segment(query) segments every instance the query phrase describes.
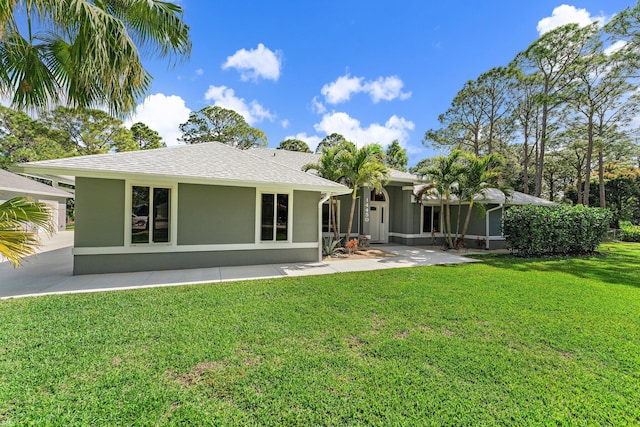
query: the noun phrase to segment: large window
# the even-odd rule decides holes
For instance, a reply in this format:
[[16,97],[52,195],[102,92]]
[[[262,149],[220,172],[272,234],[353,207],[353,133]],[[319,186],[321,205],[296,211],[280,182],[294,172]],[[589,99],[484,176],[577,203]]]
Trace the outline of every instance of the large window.
[[261,241],[288,241],[288,225],[289,203],[289,194],[275,194],[265,193],[261,195]]
[[166,188],[145,186],[132,186],[132,193],[131,244],[159,243],[169,243],[170,218],[170,189]]
[[423,206],[423,217],[422,232],[425,233],[438,232],[439,225],[440,221],[439,208],[430,206]]

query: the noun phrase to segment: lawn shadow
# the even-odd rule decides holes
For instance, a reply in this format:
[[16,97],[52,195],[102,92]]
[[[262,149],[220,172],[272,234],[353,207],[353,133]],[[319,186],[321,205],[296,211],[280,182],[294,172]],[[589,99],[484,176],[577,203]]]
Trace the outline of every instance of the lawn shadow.
[[482,261],[487,265],[521,272],[533,271],[548,272],[559,272],[573,275],[580,278],[597,280],[606,283],[626,285],[640,288],[640,244],[617,244],[604,244],[600,246],[595,254],[582,256],[559,256],[536,258],[523,258],[508,254],[473,255],[468,256]]

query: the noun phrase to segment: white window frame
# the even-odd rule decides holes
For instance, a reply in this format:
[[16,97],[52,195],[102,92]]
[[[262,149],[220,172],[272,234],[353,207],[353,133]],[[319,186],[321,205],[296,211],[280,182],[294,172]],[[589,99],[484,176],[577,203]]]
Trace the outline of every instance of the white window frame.
[[[420,212],[420,234],[426,236],[431,236],[433,231],[434,221],[433,223],[435,213],[435,209],[441,207],[438,205],[421,205]],[[424,207],[431,207],[431,220],[432,230],[427,232],[423,231],[424,217]],[[440,222],[437,226],[438,231],[435,232],[435,236],[441,234],[442,224],[442,212],[440,212]]]
[[[255,228],[255,243],[262,245],[278,245],[289,244],[293,242],[293,205],[294,201],[293,196],[293,190],[274,189],[266,188],[259,189],[256,189]],[[270,194],[274,195],[274,236],[273,240],[262,240],[261,237],[262,225],[261,221],[262,217],[262,194]],[[277,194],[288,195],[287,229],[287,240],[276,240],[277,210]]]
[[[341,202],[336,196],[336,212],[337,224],[338,234],[340,234],[340,208]],[[322,231],[324,237],[325,236],[333,235],[332,222],[332,218],[330,214],[330,206],[329,208],[329,224],[328,231]],[[325,205],[329,206],[330,200],[327,201],[322,204]],[[322,223],[322,218],[320,218],[320,219]]]
[[[125,247],[141,247],[164,246],[177,246],[177,223],[178,201],[178,184],[170,183],[141,181],[126,180],[125,183]],[[132,211],[132,189],[134,186],[145,187],[149,187],[150,191],[149,209],[150,213],[148,220],[149,222],[149,235],[150,241],[147,243],[132,243],[131,239],[132,237],[131,217]],[[153,188],[162,188],[170,190],[169,207],[169,219],[168,224],[169,230],[168,234],[169,242],[152,242],[153,234],[153,220],[151,215],[153,203]]]

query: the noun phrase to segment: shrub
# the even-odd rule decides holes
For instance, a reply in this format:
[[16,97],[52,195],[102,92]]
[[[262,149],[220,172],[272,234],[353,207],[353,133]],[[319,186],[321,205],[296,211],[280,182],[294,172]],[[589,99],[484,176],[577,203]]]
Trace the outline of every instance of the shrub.
[[640,226],[634,225],[628,221],[620,221],[620,234],[619,236],[620,240],[630,242],[640,242]]
[[589,253],[593,252],[606,236],[611,214],[608,210],[599,208],[587,208],[583,206],[535,206],[527,205],[512,207],[506,210],[503,216],[502,230],[508,246],[512,252],[522,256],[573,254]]

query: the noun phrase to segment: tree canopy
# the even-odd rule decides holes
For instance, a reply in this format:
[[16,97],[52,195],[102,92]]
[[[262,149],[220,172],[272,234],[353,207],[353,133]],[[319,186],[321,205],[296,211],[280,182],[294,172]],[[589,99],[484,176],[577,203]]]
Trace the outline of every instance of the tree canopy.
[[282,140],[277,148],[278,149],[290,151],[295,151],[307,153],[312,153],[307,143],[301,140],[289,138],[291,139]]
[[268,142],[265,134],[261,130],[252,127],[248,125],[243,116],[232,110],[223,108],[218,106],[208,106],[196,112],[191,112],[188,120],[180,125],[180,129],[182,133],[180,140],[188,144],[192,144],[210,142],[218,142],[230,145],[240,149],[248,149],[254,147],[266,146]]
[[53,106],[65,104],[71,107],[93,108],[105,105],[113,115],[120,116],[128,114],[150,87],[152,77],[144,68],[141,61],[141,52],[150,57],[167,58],[172,62],[189,56],[191,48],[188,25],[184,24],[182,7],[170,2],[157,0],[16,0],[5,2],[0,9],[0,86],[12,99],[12,106],[17,109],[43,111]]

